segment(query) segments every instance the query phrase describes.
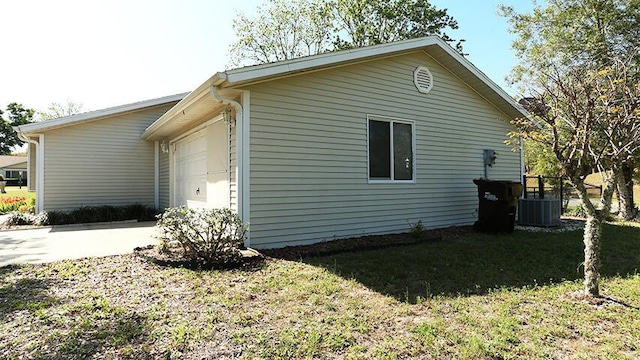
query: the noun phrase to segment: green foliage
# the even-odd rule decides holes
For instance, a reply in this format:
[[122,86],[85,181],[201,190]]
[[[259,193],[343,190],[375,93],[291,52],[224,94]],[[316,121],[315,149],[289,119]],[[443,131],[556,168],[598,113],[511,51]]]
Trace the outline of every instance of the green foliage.
[[[336,49],[347,49],[379,44],[402,40],[422,37],[430,35],[437,35],[449,42],[455,41],[445,33],[444,28],[457,29],[458,25],[456,20],[448,14],[446,9],[438,9],[426,0],[337,0],[332,3],[337,24],[337,31],[334,36],[334,45]],[[455,46],[462,53],[461,40]],[[340,34],[347,34],[344,38]]]
[[540,143],[552,149],[564,176],[568,177],[578,190],[589,223],[594,225],[585,228],[583,239],[584,245],[585,292],[591,295],[598,295],[601,222],[605,220],[610,211],[615,179],[610,175],[601,198],[602,209],[598,209],[588,198],[584,180],[593,169],[612,170],[604,174],[617,174],[623,165],[640,153],[640,89],[637,85],[640,72],[638,65],[640,40],[639,25],[640,2],[636,0],[552,0],[542,5],[535,3],[532,14],[517,14],[512,7],[501,6],[502,14],[507,18],[516,37],[513,45],[520,63],[513,69],[513,80],[519,82],[527,96],[521,102],[532,114],[532,118],[516,119],[513,124],[519,129],[510,136]]
[[11,154],[11,152],[14,147],[21,146],[24,142],[18,138],[17,134],[12,127],[27,124],[33,121],[34,110],[25,108],[20,104],[14,102],[7,105],[6,111],[6,120],[3,114],[5,114],[1,109],[0,112],[0,155],[4,155]]
[[48,224],[48,217],[46,212],[42,212],[38,214],[33,214],[29,212],[20,212],[16,211],[9,214],[9,216],[6,222],[7,225],[15,226],[22,225],[28,225],[43,226]]
[[233,66],[238,66],[259,63],[266,63],[284,60],[321,53],[329,49],[330,43],[330,34],[333,28],[329,4],[323,1],[309,0],[267,0],[267,6],[258,6],[257,11],[257,17],[252,19],[240,12],[233,21],[233,28],[238,39],[230,48],[231,61]]
[[[239,13],[232,23],[237,40],[230,48],[231,61],[233,66],[267,63],[338,50],[360,47],[432,35],[437,35],[449,42],[455,41],[445,33],[445,29],[458,29],[457,21],[447,14],[447,9],[437,9],[426,0],[291,0],[268,0],[267,5],[258,7],[256,18],[249,18],[243,13]],[[456,45],[458,51],[462,52],[461,39]]]
[[546,145],[535,141],[524,141],[525,167],[527,173],[544,176],[557,176],[560,174],[561,170],[559,163],[553,152],[553,149]]
[[181,207],[166,209],[164,213],[158,216],[158,221],[157,225],[161,233],[159,237],[160,241],[165,243],[178,242],[183,247],[185,257],[190,260],[200,261],[207,263],[236,263],[242,258],[239,249],[243,244],[248,230],[246,225],[242,222],[237,214],[228,208],[216,209],[193,209]]
[[41,121],[65,117],[80,113],[84,111],[84,107],[82,103],[78,103],[68,100],[66,104],[58,103],[51,103],[45,111],[38,111],[36,115],[38,119],[37,121]]
[[512,7],[501,5],[499,10],[508,20],[511,27],[510,31],[518,36],[512,44],[521,63],[514,69],[514,81],[526,81],[525,77],[553,65],[563,67],[579,65],[587,65],[592,70],[599,70],[616,56],[625,57],[632,54],[638,60],[638,47],[640,43],[640,30],[638,14],[640,10],[640,3],[636,0],[555,0],[536,5],[532,13],[517,14]]
[[421,219],[415,223],[411,224],[410,231],[410,235],[415,238],[419,238],[423,233],[426,229]]
[[53,211],[43,212],[37,215],[27,214],[18,215],[17,213],[11,213],[17,223],[9,223],[12,225],[59,225],[89,223],[132,220],[145,221],[150,221],[154,220],[158,212],[155,208],[140,204],[133,204],[125,206],[99,206],[91,207],[89,206],[77,208],[70,211]]

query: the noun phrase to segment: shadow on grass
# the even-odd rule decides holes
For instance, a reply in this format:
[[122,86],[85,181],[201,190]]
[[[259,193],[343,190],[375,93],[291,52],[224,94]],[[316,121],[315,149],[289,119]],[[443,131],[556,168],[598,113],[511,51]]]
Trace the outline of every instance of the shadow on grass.
[[0,321],[4,321],[16,312],[25,310],[34,311],[47,308],[57,303],[57,299],[46,294],[54,282],[45,278],[24,278],[10,279],[11,274],[19,270],[17,266],[10,265],[0,268]]
[[[492,235],[472,233],[453,239],[445,237],[442,241],[377,250],[366,250],[328,256],[302,258],[303,262],[325,268],[343,277],[353,279],[373,290],[410,303],[434,296],[451,296],[483,294],[494,288],[518,288],[580,279],[583,275],[581,264],[583,260],[582,230],[564,233],[518,232],[508,235]],[[640,254],[640,227],[616,225],[606,225],[602,247],[602,276],[624,276],[636,274],[639,270],[638,254]]]
[[[99,354],[101,358],[111,351],[115,351],[114,358],[125,356],[132,359],[149,358],[148,350],[134,345],[145,343],[151,332],[148,320],[145,316],[134,312],[121,312],[117,311],[101,319],[88,314],[82,317],[78,316],[70,320],[72,326],[63,332],[58,330],[52,334],[44,341],[45,345],[38,355],[42,358],[52,358],[61,359],[72,358],[81,359],[90,358]],[[126,353],[117,353],[126,348]]]
[[[123,348],[128,348],[128,354],[115,354],[116,359],[125,355],[131,358],[149,358],[148,349],[138,347],[134,345],[144,343],[151,333],[148,320],[145,316],[111,304],[107,298],[100,296],[90,296],[79,301],[50,295],[56,286],[65,286],[63,282],[56,277],[60,275],[56,270],[49,274],[49,267],[43,271],[29,270],[23,272],[21,266],[7,266],[0,268],[0,321],[20,327],[25,324],[33,325],[14,332],[15,339],[0,337],[0,348],[6,348],[4,354],[10,358],[23,356],[22,350],[14,345],[25,344],[34,348],[30,352],[34,359],[83,359],[110,352],[118,352]],[[9,339],[11,344],[3,343]]]

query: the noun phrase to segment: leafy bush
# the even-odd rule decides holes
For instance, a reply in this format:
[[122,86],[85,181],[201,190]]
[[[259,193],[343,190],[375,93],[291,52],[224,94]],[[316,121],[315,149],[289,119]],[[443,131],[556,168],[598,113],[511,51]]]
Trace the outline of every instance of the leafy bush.
[[56,225],[67,224],[71,223],[69,214],[65,212],[61,211],[48,211],[47,214],[48,220],[48,224],[52,225]]
[[[53,211],[43,212],[37,215],[33,215],[35,204],[35,200],[28,205],[26,201],[21,203],[13,202],[19,205],[13,210],[12,217],[16,219],[14,223],[10,222],[9,225],[57,225],[121,221],[127,220],[150,221],[154,220],[158,212],[155,208],[140,204],[135,204],[124,206],[108,206],[110,205],[92,207],[90,206],[81,207],[67,212],[63,211]],[[19,210],[27,214],[24,216],[19,216],[15,212]]]
[[156,216],[158,215],[158,210],[152,207],[151,207],[136,203],[137,204],[128,205],[121,208],[122,212],[121,216],[127,219],[135,219],[139,221],[151,221],[156,220]]
[[415,238],[420,238],[423,233],[426,229],[421,219],[419,221],[413,224],[411,224],[410,229],[410,235]]
[[159,240],[162,246],[176,241],[182,246],[184,257],[189,260],[207,263],[217,263],[226,264],[239,262],[242,258],[239,248],[243,245],[248,229],[236,213],[227,208],[217,209],[189,209],[182,207],[166,209],[164,213],[158,216],[158,221],[157,225],[160,230]]
[[35,214],[23,212],[11,212],[6,222],[7,225],[31,225],[42,226],[48,224],[48,217],[46,212],[42,212],[38,214]]
[[49,221],[51,225],[71,224],[88,223],[103,222],[122,221],[127,220],[150,221],[155,220],[155,215],[159,214],[155,208],[140,204],[134,204],[125,206],[112,206],[108,205],[100,206],[87,206],[78,208],[68,212],[54,211],[49,211]]

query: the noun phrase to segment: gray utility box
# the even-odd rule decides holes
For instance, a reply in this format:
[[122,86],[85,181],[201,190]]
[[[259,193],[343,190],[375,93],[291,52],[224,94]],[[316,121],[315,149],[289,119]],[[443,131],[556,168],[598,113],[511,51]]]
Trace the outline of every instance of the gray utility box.
[[561,199],[548,199],[526,198],[521,198],[519,201],[518,211],[519,209],[518,223],[522,225],[526,225],[546,227],[559,226],[561,223],[560,219],[561,213]]

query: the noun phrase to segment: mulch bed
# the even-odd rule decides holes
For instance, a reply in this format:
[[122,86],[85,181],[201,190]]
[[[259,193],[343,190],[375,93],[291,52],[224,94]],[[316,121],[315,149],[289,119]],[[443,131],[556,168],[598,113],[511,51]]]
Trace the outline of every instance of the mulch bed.
[[198,270],[225,270],[242,268],[247,270],[259,268],[264,264],[264,256],[244,256],[241,261],[233,262],[207,262],[195,260],[188,260],[183,257],[183,251],[181,247],[174,248],[163,254],[153,245],[142,247],[138,247],[134,249],[134,254],[142,259],[160,266],[167,267],[184,268]]
[[444,237],[450,238],[462,236],[475,231],[471,226],[464,226],[460,227],[453,227],[423,231],[420,236],[416,237],[407,233],[403,233],[384,235],[373,235],[327,241],[309,245],[293,246],[289,246],[281,248],[259,250],[262,254],[268,257],[290,260],[298,260],[304,257],[323,256],[356,251],[382,249],[392,247],[412,245],[423,243],[439,241]]
[[418,237],[405,233],[382,235],[372,235],[328,241],[309,245],[291,246],[274,249],[264,249],[251,256],[244,255],[242,262],[224,263],[209,263],[200,261],[184,260],[181,247],[171,249],[166,253],[160,253],[154,245],[134,249],[134,253],[139,257],[160,266],[207,270],[212,269],[253,269],[260,268],[264,263],[265,259],[273,258],[289,260],[298,260],[305,257],[323,256],[356,251],[382,249],[391,247],[404,246],[439,241],[444,237],[451,238],[459,237],[476,231],[470,226],[463,226],[423,231]]

